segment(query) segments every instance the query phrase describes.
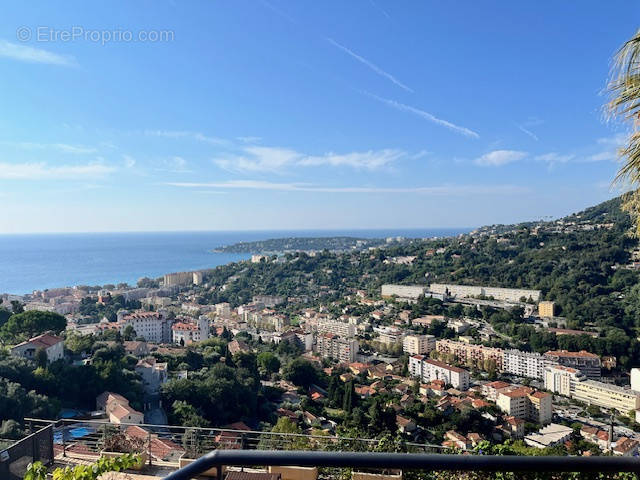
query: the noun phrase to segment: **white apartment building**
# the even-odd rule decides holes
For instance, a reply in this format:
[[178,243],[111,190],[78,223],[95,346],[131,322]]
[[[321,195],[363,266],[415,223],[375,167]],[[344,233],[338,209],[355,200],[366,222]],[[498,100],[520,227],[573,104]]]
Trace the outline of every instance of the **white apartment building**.
[[422,382],[427,383],[436,380],[443,380],[446,384],[450,384],[455,388],[463,391],[468,389],[470,384],[470,379],[469,372],[461,368],[449,365],[439,361],[430,359],[422,355],[414,355],[409,358],[409,371],[411,376],[418,377]]
[[353,338],[356,334],[357,326],[351,323],[339,321],[334,319],[320,317],[317,322],[317,333],[322,334],[327,333],[331,333],[343,338]]
[[432,335],[406,335],[403,340],[403,351],[411,355],[421,355],[428,354],[436,348],[436,338]]
[[532,388],[515,385],[509,388],[502,389],[498,392],[496,402],[498,408],[510,416],[517,418],[530,420],[538,423],[545,424],[550,423],[553,415],[552,395],[546,392],[534,391]]
[[185,346],[197,342],[207,340],[210,336],[209,319],[205,316],[201,316],[196,322],[190,321],[178,321],[172,325],[172,341],[173,343]]
[[391,297],[395,296],[399,298],[404,298],[409,299],[416,300],[427,291],[427,287],[419,285],[404,285],[388,284],[384,284],[381,288],[381,297]]
[[504,350],[503,365],[503,372],[523,377],[542,379],[544,374],[544,367],[549,364],[549,360],[544,356],[538,353],[526,352],[514,349]]
[[543,379],[545,389],[561,395],[571,397],[575,390],[575,385],[580,382],[586,380],[586,376],[578,370],[573,368],[560,365],[549,365],[544,368]]
[[614,385],[592,380],[586,380],[581,382],[576,383],[572,398],[581,401],[590,405],[594,405],[610,409],[614,409],[624,414],[632,410],[636,410],[640,408],[640,393]]
[[144,338],[147,342],[158,343],[170,343],[172,339],[172,335],[171,326],[173,322],[165,317],[159,312],[137,312],[124,315],[119,323],[119,329],[121,334],[129,324],[134,330],[137,336]]
[[223,319],[229,319],[231,316],[231,308],[229,303],[225,302],[221,303],[219,303],[215,305],[215,312],[217,316],[222,318]]
[[329,333],[325,333],[317,335],[316,340],[316,351],[324,358],[328,358],[336,360],[342,363],[353,363],[356,359],[359,348],[359,344],[356,340],[338,337],[337,335]]
[[492,297],[496,300],[511,302],[520,302],[523,297],[527,300],[531,299],[537,303],[541,297],[541,291],[537,290],[510,288],[505,288],[478,286],[474,286],[451,284],[444,284],[432,283],[428,289],[432,292],[449,296],[462,298],[483,296],[488,297]]

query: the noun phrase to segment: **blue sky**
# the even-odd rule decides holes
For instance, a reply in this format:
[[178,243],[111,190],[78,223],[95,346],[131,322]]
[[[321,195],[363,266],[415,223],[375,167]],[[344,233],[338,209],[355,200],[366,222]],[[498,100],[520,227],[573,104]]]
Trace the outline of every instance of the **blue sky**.
[[13,2],[0,19],[0,233],[65,231],[314,229],[459,227],[520,221],[567,214],[616,195],[610,186],[617,168],[615,150],[625,136],[623,126],[604,123],[601,106],[612,54],[639,28],[640,4],[625,1],[543,2],[464,2],[367,0],[341,1],[226,0],[150,2]]

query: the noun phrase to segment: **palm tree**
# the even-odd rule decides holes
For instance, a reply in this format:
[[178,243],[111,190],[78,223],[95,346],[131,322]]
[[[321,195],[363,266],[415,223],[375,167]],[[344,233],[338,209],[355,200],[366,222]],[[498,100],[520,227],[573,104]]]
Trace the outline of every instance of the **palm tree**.
[[610,118],[619,119],[631,125],[631,132],[625,145],[620,149],[619,154],[623,163],[616,177],[616,181],[626,183],[635,188],[625,196],[623,207],[633,218],[635,235],[640,235],[640,185],[640,29],[633,37],[622,46],[615,56],[611,77],[608,87],[610,98],[607,108]]

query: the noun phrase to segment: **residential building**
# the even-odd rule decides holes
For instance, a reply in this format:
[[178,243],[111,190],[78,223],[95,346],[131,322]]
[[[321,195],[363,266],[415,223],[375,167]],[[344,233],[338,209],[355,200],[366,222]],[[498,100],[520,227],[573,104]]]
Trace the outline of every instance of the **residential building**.
[[203,277],[202,272],[179,272],[177,273],[172,273],[164,275],[164,281],[163,283],[165,287],[176,286],[201,285],[203,281]]
[[558,351],[547,351],[544,355],[549,360],[549,364],[556,364],[571,367],[581,371],[587,378],[596,380],[600,378],[601,374],[601,362],[599,356],[583,350],[578,352],[571,352],[564,350],[560,350]]
[[409,363],[408,367],[411,376],[418,377],[422,382],[427,383],[437,380],[441,380],[459,390],[463,391],[469,389],[470,379],[469,372],[461,368],[449,365],[443,362],[427,358],[423,355],[412,355],[409,359]]
[[542,379],[543,377],[544,367],[548,364],[549,360],[544,356],[538,353],[526,352],[514,349],[504,350],[503,368],[503,372],[523,377]]
[[144,338],[146,341],[154,343],[170,343],[172,339],[171,326],[173,322],[158,312],[134,312],[122,316],[122,320],[117,324],[121,333],[130,325],[134,329],[136,336]]
[[498,394],[503,390],[509,388],[511,384],[501,381],[494,381],[482,385],[481,389],[481,393],[486,399],[491,401],[496,402]]
[[508,415],[542,424],[546,424],[550,422],[552,418],[553,409],[552,402],[552,395],[548,393],[536,391],[529,387],[513,385],[513,386],[498,391],[496,403],[499,408]]
[[330,358],[343,363],[350,363],[355,362],[357,353],[359,349],[359,345],[357,341],[353,339],[342,338],[332,333],[324,333],[316,336],[316,351],[324,358]]
[[322,334],[327,333],[331,333],[344,338],[353,338],[356,334],[357,326],[351,323],[339,321],[332,319],[319,317],[317,324],[317,333]]
[[403,342],[403,351],[411,355],[423,355],[429,353],[436,348],[436,338],[432,335],[409,335],[404,337]]
[[118,424],[124,423],[137,424],[142,424],[144,421],[144,414],[134,409],[129,405],[129,401],[121,395],[110,392],[104,392],[96,398],[96,404],[97,410],[106,413],[111,423]]
[[491,297],[496,300],[510,302],[520,302],[523,298],[527,300],[539,301],[541,294],[541,290],[536,290],[509,288],[504,288],[477,286],[473,286],[450,284],[440,284],[434,283],[429,286],[429,291],[451,297],[457,297],[461,298],[470,297]]
[[495,365],[496,370],[502,371],[504,360],[503,350],[498,348],[486,347],[479,345],[465,343],[446,339],[436,340],[436,351],[441,354],[446,355],[452,355],[455,360],[466,365],[474,365],[483,370],[490,363]]
[[386,298],[397,297],[398,299],[417,300],[420,296],[424,295],[427,290],[427,286],[415,285],[406,285],[386,284],[381,286],[381,297]]
[[281,296],[269,295],[256,295],[252,298],[254,303],[262,303],[266,307],[271,308],[279,305],[285,302],[285,297]]
[[153,395],[159,393],[161,385],[165,383],[168,379],[168,364],[157,362],[155,358],[149,357],[139,361],[134,370],[142,377],[144,389],[147,394]]
[[631,389],[637,392],[640,392],[640,368],[632,368],[630,372],[630,377]]
[[538,303],[538,316],[541,317],[551,318],[555,316],[555,303],[551,301],[543,301]]
[[575,390],[575,385],[579,382],[586,380],[586,376],[578,370],[573,368],[560,365],[551,365],[544,368],[543,379],[545,389],[558,394],[570,397],[572,396]]
[[636,410],[640,408],[640,393],[622,387],[592,380],[586,380],[575,384],[574,392],[572,398],[581,401],[590,405],[594,405],[610,409],[614,409],[624,414],[626,414],[632,410]]
[[63,358],[64,354],[64,343],[63,338],[47,333],[34,337],[11,348],[11,355],[17,356],[28,359],[34,359],[37,351],[42,350],[46,353],[48,362],[52,362]]
[[172,342],[184,346],[196,342],[207,340],[210,336],[209,320],[206,316],[202,316],[196,321],[178,321],[172,325]]

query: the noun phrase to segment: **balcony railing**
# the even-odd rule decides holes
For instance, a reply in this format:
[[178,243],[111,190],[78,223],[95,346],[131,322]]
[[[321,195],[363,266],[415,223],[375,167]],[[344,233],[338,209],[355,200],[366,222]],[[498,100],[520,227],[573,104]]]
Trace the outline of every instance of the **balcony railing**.
[[389,471],[407,470],[469,472],[515,472],[554,473],[569,472],[581,474],[601,474],[625,472],[640,474],[640,459],[636,457],[615,457],[611,456],[593,457],[525,456],[494,456],[438,454],[352,452],[298,451],[255,451],[217,450],[209,453],[189,465],[166,476],[164,480],[188,480],[212,469],[217,470],[217,479],[222,480],[223,467],[230,466],[254,467],[261,466],[324,467],[374,469]]

